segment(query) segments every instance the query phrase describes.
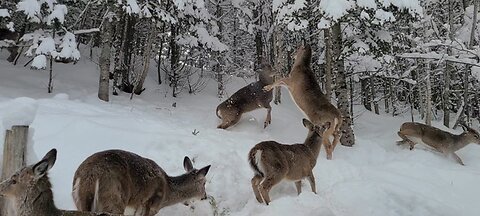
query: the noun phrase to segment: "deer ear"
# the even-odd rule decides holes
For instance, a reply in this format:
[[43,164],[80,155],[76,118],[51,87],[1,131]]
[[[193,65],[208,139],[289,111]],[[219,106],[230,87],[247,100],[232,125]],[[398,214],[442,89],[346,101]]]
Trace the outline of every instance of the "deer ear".
[[198,173],[204,176],[206,176],[211,166],[212,165],[207,165],[209,166],[204,167],[198,171]]
[[185,156],[183,164],[185,170],[188,172],[192,170],[193,170],[193,166],[192,162],[189,157]]
[[54,165],[56,161],[57,150],[56,149],[52,149],[43,157],[41,161],[34,165],[32,168],[37,179],[45,175],[47,171],[51,169]]
[[311,123],[308,119],[304,118],[302,120],[303,125],[310,130],[312,130],[314,126],[313,123]]

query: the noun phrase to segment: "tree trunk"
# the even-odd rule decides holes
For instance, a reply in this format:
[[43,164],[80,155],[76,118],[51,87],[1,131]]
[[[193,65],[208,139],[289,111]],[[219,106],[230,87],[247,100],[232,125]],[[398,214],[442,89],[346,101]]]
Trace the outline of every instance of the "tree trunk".
[[[26,153],[27,147],[29,126],[13,126],[12,129],[6,131],[5,136],[5,141],[3,151],[3,157],[2,172],[0,178],[0,182],[1,182],[12,175],[18,170],[26,165]],[[9,207],[9,200],[4,199],[0,196],[0,215],[7,216],[13,216],[14,210]]]
[[337,22],[332,28],[332,33],[333,37],[334,45],[333,53],[336,61],[335,64],[337,72],[336,86],[336,90],[338,97],[338,103],[337,105],[343,116],[343,122],[341,130],[342,132],[342,136],[340,140],[341,144],[347,146],[353,146],[355,142],[354,132],[352,128],[353,122],[350,111],[350,106],[348,98],[348,87],[346,78],[346,74],[342,55],[343,45],[341,27],[340,22]]
[[153,39],[155,33],[153,23],[149,20],[145,20],[145,22],[148,22],[148,33],[146,43],[147,43],[143,54],[143,68],[140,76],[135,86],[133,93],[137,94],[138,95],[142,93],[144,89],[143,86],[145,80],[148,73],[149,65],[150,61],[150,57]]
[[331,32],[329,28],[325,28],[327,29],[324,29],[325,51],[325,94],[328,100],[331,101],[332,95],[332,60],[333,62],[332,55],[332,43]]
[[[223,78],[224,72],[222,69],[223,62],[222,59],[222,55],[218,50],[215,54],[217,55],[217,60],[213,68],[217,78],[217,97],[222,99],[225,93],[224,80]],[[223,27],[221,19],[223,12],[221,6],[222,2],[224,1],[218,1],[216,7],[216,17],[218,18],[217,25],[219,29],[218,30],[218,34],[216,35],[219,40],[222,40],[222,35]]]
[[113,32],[113,24],[109,20],[105,20],[102,31],[102,40],[103,42],[101,50],[100,59],[99,57],[100,73],[99,83],[98,98],[104,101],[109,101],[109,83],[110,61],[110,57],[112,41]]
[[253,12],[254,19],[257,21],[255,21],[256,29],[255,38],[256,56],[255,60],[254,71],[258,71],[259,68],[263,61],[263,47],[262,32],[260,28],[262,24],[262,7],[261,2],[259,2],[256,8]]
[[376,99],[376,92],[375,87],[374,76],[372,73],[369,79],[370,83],[370,96],[371,100],[373,103],[375,114],[379,115],[379,108],[378,103]]
[[176,37],[178,32],[178,28],[176,24],[171,24],[170,48],[170,52],[171,56],[170,59],[170,73],[169,75],[170,85],[172,88],[172,96],[175,97],[177,96],[178,92],[179,70],[178,72],[179,67],[179,63],[180,53],[179,47],[176,43]]

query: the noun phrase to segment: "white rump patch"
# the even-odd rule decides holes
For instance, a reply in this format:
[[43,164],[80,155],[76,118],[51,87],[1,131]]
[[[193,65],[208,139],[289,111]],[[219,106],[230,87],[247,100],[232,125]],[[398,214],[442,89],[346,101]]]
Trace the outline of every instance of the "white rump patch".
[[129,206],[128,205],[125,209],[123,214],[127,216],[128,215],[133,215],[131,216],[135,215],[136,209],[133,207]]
[[75,204],[77,207],[78,208],[80,204],[79,192],[80,188],[79,190],[80,182],[81,178],[77,178],[76,180],[75,178],[75,183],[73,187],[72,196],[74,200]]
[[264,167],[261,161],[262,150],[257,150],[257,152],[255,154],[255,162],[258,168],[264,175],[266,174],[265,171]]
[[92,205],[92,210],[90,211],[95,212],[98,210],[98,205],[99,199],[98,201],[99,191],[99,180],[97,179],[95,183],[94,196],[94,197]]

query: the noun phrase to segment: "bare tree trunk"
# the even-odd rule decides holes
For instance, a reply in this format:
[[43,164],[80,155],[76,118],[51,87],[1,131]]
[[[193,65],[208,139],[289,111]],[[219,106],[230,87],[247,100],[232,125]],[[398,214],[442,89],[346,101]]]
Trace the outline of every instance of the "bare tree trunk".
[[260,28],[262,24],[262,8],[261,2],[258,2],[258,4],[256,8],[253,12],[254,19],[256,19],[255,24],[257,26],[255,36],[256,52],[256,56],[255,61],[254,70],[257,71],[262,63],[264,58],[263,53],[263,47],[262,32]]
[[[5,132],[5,140],[3,150],[3,157],[2,172],[0,178],[0,182],[6,179],[12,175],[18,170],[26,165],[26,155],[28,138],[29,126],[14,126]],[[0,197],[0,215],[7,216],[13,216],[15,212],[12,208],[9,208],[11,201]]]
[[99,60],[100,70],[98,97],[101,100],[105,101],[109,101],[109,83],[110,61],[110,54],[111,52],[113,24],[109,20],[105,20],[103,25],[102,36],[102,42],[103,40],[101,52]]
[[133,93],[137,94],[138,95],[142,93],[144,89],[143,86],[145,80],[148,73],[149,66],[150,62],[150,57],[153,39],[155,33],[154,28],[152,21],[148,20],[145,20],[145,22],[148,22],[148,30],[145,50],[143,54],[143,68],[140,76],[135,85],[135,87]]
[[[464,107],[460,116],[455,123],[454,128],[459,124],[462,118],[462,115],[465,120],[463,121],[469,122],[469,105],[468,100],[469,94],[468,90],[469,84],[469,77],[471,69],[471,66],[467,66],[467,68],[465,71],[463,79],[463,99]],[[474,0],[474,11],[473,16],[472,27],[470,36],[470,40],[468,46],[469,49],[472,49],[475,42],[475,34],[476,28],[477,16],[479,9],[480,0]]]
[[[443,101],[442,99],[443,105],[443,111],[444,115],[443,118],[443,122],[444,126],[449,127],[450,123],[450,89],[450,75],[452,71],[453,73],[453,63],[449,61],[446,61],[446,68],[444,72],[444,84]],[[454,0],[449,0],[448,5],[448,21],[450,28],[449,34],[449,38],[452,42],[454,39],[454,32],[453,28],[454,24]],[[452,53],[452,48],[448,47],[450,48],[447,48],[447,55],[450,56],[454,53]]]
[[325,28],[327,29],[324,29],[325,51],[325,94],[328,100],[331,101],[332,95],[332,60],[333,62],[332,55],[332,39],[331,32],[329,28]]
[[175,24],[171,24],[170,46],[170,52],[171,56],[170,61],[170,73],[169,77],[170,81],[170,85],[172,88],[172,97],[176,97],[178,93],[179,70],[179,66],[180,52],[178,44],[176,44],[176,38],[178,31],[178,26]]
[[372,73],[369,79],[370,83],[370,97],[373,103],[375,114],[379,115],[379,108],[378,103],[376,99],[376,93],[375,86],[374,77],[373,73]]
[[[217,58],[217,60],[213,69],[214,69],[217,79],[217,94],[218,98],[223,98],[225,91],[223,76],[225,72],[222,69],[223,62],[221,53],[218,51],[216,52]],[[224,1],[217,1],[216,10],[216,17],[219,18],[217,22],[217,25],[219,29],[217,35],[216,35],[219,40],[222,40],[222,35],[223,27],[222,22],[220,18],[222,17],[223,13],[221,6],[221,5]]]
[[[276,74],[277,74],[275,78],[276,80],[280,78],[283,74],[284,69],[286,68],[285,65],[285,59],[283,59],[283,58],[285,54],[285,50],[284,43],[285,37],[283,37],[283,33],[278,26],[275,29],[273,37],[275,37],[275,43],[272,47],[274,48],[275,52],[276,63],[275,66]],[[274,102],[277,105],[281,103],[281,87],[275,87],[275,91]]]
[[352,128],[353,122],[350,111],[350,106],[348,98],[348,87],[346,77],[346,73],[344,67],[344,63],[342,55],[343,45],[341,27],[340,22],[337,22],[332,28],[332,32],[334,44],[333,54],[334,54],[336,61],[335,63],[337,72],[336,87],[338,98],[338,103],[337,105],[343,116],[343,122],[341,130],[343,134],[340,140],[341,144],[347,146],[353,146],[355,142],[354,132]]

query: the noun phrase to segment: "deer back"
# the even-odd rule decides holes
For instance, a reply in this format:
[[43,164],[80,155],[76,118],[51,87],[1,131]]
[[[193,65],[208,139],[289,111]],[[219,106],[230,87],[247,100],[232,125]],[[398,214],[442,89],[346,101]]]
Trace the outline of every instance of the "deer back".
[[249,155],[249,161],[251,166],[254,171],[262,176],[267,176],[272,174],[270,173],[285,173],[285,177],[291,180],[298,180],[308,175],[315,166],[322,142],[322,135],[329,125],[327,125],[320,127],[314,125],[306,119],[303,119],[304,126],[309,129],[308,135],[303,144],[283,144],[273,141],[265,141],[259,143],[250,150]]
[[219,109],[223,115],[237,115],[255,110],[259,108],[267,106],[273,99],[273,93],[270,91],[263,91],[263,87],[273,82],[272,73],[273,75],[273,70],[270,65],[265,65],[263,69],[259,73],[259,81],[254,82],[240,89],[236,92],[229,98],[220,104],[217,108],[217,115]]
[[155,199],[155,196],[164,191],[166,186],[166,174],[155,162],[151,160],[130,152],[119,150],[109,150],[96,153],[87,158],[79,167],[75,173],[73,184],[74,189],[73,194],[77,208],[84,211],[88,211],[95,210],[93,205],[94,201],[95,193],[99,194],[97,208],[102,209],[109,205],[108,195],[121,194],[124,202],[128,206],[132,206],[136,207],[150,199]]

